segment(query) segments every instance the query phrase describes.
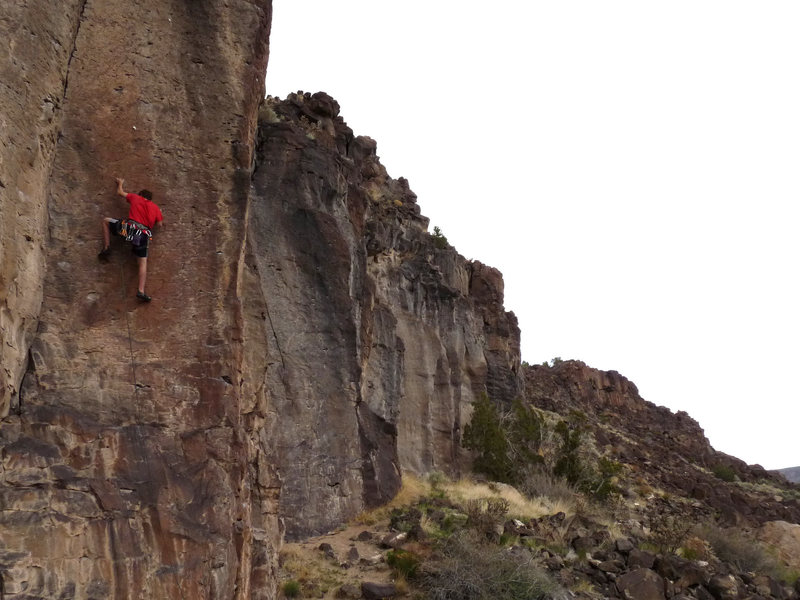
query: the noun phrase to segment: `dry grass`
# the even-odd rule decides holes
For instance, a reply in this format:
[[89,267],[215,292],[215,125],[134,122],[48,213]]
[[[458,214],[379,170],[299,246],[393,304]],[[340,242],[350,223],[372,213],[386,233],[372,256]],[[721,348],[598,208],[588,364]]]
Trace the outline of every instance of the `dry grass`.
[[403,477],[401,489],[392,501],[376,509],[362,512],[356,519],[357,524],[372,525],[387,518],[393,509],[412,505],[421,499],[434,493],[441,493],[455,502],[465,506],[471,501],[484,500],[491,498],[504,498],[509,504],[509,516],[522,520],[535,518],[560,512],[570,515],[575,512],[575,499],[540,497],[529,499],[512,486],[500,483],[480,483],[466,478],[455,481],[450,481],[441,477],[437,478],[435,485],[407,472]]
[[490,498],[503,498],[509,503],[509,516],[524,520],[562,512],[569,514],[574,513],[574,503],[560,499],[552,499],[545,497],[540,497],[529,499],[512,486],[498,483],[480,483],[465,479],[454,482],[444,483],[441,488],[447,496],[460,503],[465,504],[472,501]]
[[283,549],[280,554],[280,561],[283,580],[294,580],[299,583],[304,596],[311,595],[324,594],[331,590],[340,586],[344,581],[341,570],[333,565],[321,555],[312,555],[301,553],[294,549]]
[[432,486],[428,483],[411,474],[403,474],[401,488],[395,497],[388,503],[372,510],[363,511],[355,518],[355,522],[364,525],[372,525],[380,521],[387,519],[393,509],[412,505],[422,498],[431,493]]

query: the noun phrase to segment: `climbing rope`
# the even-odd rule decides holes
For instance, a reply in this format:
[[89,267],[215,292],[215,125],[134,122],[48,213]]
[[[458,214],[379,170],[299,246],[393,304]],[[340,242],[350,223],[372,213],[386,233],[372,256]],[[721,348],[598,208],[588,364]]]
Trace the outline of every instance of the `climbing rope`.
[[[128,335],[130,359],[133,383],[135,400],[138,400],[138,387],[136,378],[136,374],[134,354],[132,342],[132,336],[129,312],[126,309],[125,313]],[[120,264],[120,276],[121,284],[120,288],[123,299],[125,298],[124,270],[122,264]]]
[[[130,316],[129,312],[125,309],[125,315],[128,335],[130,360],[136,406],[138,406],[138,395],[139,387],[136,376],[135,360],[132,339]],[[142,451],[144,461],[149,471],[150,464],[144,438],[143,438],[138,424],[134,424],[133,429],[138,440]],[[120,263],[120,277],[121,283],[120,287],[123,300],[126,298],[126,291],[123,265]],[[180,592],[181,600],[186,600],[186,597],[182,581],[178,581],[178,591]],[[156,444],[155,449],[163,464],[164,458],[158,446]]]

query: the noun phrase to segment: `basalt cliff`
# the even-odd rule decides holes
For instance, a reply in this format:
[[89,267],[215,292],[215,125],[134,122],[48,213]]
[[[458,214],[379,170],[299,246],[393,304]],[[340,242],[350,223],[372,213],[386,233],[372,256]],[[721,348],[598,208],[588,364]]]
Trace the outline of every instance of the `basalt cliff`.
[[[0,30],[7,41],[0,65],[0,133],[1,354],[0,595],[5,598],[274,598],[274,572],[280,540],[324,531],[395,494],[403,471],[460,473],[468,462],[459,440],[474,399],[483,394],[509,399],[520,391],[518,330],[513,315],[505,312],[499,271],[465,259],[430,235],[407,181],[391,179],[377,158],[375,141],[352,134],[328,95],[294,95],[284,103],[263,102],[271,13],[270,1],[138,2],[67,0],[55,12],[49,2],[33,0],[2,7]],[[114,193],[114,176],[125,177],[127,189],[150,188],[165,214],[165,228],[156,232],[149,259],[149,305],[135,301],[135,261],[124,244],[114,244],[109,264],[98,262],[102,216],[124,216],[125,205]]]
[[[783,479],[715,452],[691,417],[647,404],[625,378],[571,362],[551,366],[521,367],[517,319],[503,307],[503,280],[498,270],[464,258],[440,236],[432,235],[406,179],[392,179],[378,159],[376,142],[349,129],[335,100],[323,92],[263,99],[272,13],[270,0],[212,0],[185,2],[63,0],[56,10],[45,0],[28,0],[0,8],[0,33],[7,42],[0,54],[0,520],[0,599],[275,599],[280,544],[329,531],[363,511],[389,501],[398,491],[403,473],[460,476],[470,471],[473,456],[461,444],[476,401],[485,397],[507,410],[518,397],[546,413],[584,415],[596,451],[619,462],[645,486],[685,498],[685,514],[752,528],[774,521],[798,523],[798,502],[778,495]],[[125,217],[126,205],[115,193],[114,176],[125,177],[127,189],[150,188],[166,216],[150,250],[147,305],[136,301],[136,262],[123,242],[113,244],[110,263],[99,262],[102,216]],[[711,471],[721,464],[738,480],[721,483]]]

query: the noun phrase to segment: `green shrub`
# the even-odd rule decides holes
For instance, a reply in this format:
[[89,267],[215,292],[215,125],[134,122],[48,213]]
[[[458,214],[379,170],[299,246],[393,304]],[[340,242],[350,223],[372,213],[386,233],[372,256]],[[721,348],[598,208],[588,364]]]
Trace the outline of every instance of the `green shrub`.
[[391,509],[390,517],[390,527],[397,531],[413,534],[413,532],[419,528],[421,523],[422,513],[418,508],[408,506]]
[[471,421],[465,428],[462,442],[463,446],[477,453],[473,463],[473,469],[477,472],[485,475],[493,480],[507,483],[511,481],[513,468],[509,455],[509,448],[508,441],[495,404],[484,394],[474,402],[474,410]]
[[299,582],[295,580],[290,580],[283,583],[282,589],[283,595],[287,598],[294,598],[299,597],[301,591],[301,587]]
[[388,552],[386,558],[386,563],[393,571],[396,576],[401,576],[405,579],[412,579],[416,573],[420,563],[419,558],[411,552],[401,549],[395,549]]
[[432,490],[437,491],[449,481],[446,475],[439,471],[434,471],[427,475],[428,482],[431,486]]
[[736,473],[730,466],[726,465],[719,464],[712,467],[712,472],[717,478],[727,482],[731,482],[735,481],[736,477]]
[[[615,482],[623,466],[619,463],[603,456],[596,462],[587,451],[588,446],[584,440],[588,418],[581,411],[571,411],[568,417],[551,429],[540,412],[519,399],[515,399],[509,412],[501,414],[495,404],[485,394],[473,403],[474,410],[471,422],[465,427],[462,445],[475,452],[473,470],[486,476],[491,480],[511,484],[522,488],[529,494],[538,492],[530,477],[541,479],[542,473],[551,477],[551,481],[606,501],[620,492]],[[569,497],[575,495],[567,488],[565,495]]]
[[606,501],[614,494],[619,494],[619,489],[615,482],[616,476],[622,471],[622,464],[605,457],[601,457],[598,462],[598,473],[591,485],[591,492],[594,497],[601,501]]
[[434,242],[435,247],[438,249],[444,249],[448,247],[448,240],[443,234],[438,226],[434,226],[432,235]]
[[461,512],[450,510],[446,510],[444,519],[443,519],[440,527],[442,532],[446,535],[448,535],[458,529],[465,527],[469,520],[469,518],[467,514]]
[[581,427],[577,426],[571,426],[565,421],[561,421],[556,425],[555,432],[561,436],[562,440],[558,455],[553,471],[555,475],[565,478],[568,483],[576,486],[584,482],[585,469],[580,457],[580,451],[583,431]]
[[514,479],[520,480],[519,472],[526,466],[539,464],[543,463],[543,458],[539,453],[542,443],[543,435],[545,428],[544,420],[534,408],[525,405],[519,397],[513,401],[508,428],[508,445],[513,460],[516,466]]

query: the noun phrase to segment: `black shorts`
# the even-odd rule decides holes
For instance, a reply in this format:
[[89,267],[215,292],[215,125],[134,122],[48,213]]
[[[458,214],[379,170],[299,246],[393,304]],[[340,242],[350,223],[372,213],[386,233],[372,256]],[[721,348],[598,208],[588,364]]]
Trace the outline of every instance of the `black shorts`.
[[[139,245],[132,244],[132,250],[135,255],[140,258],[147,258],[148,254],[149,236],[144,235],[142,238],[143,242]],[[112,234],[125,238],[121,233],[121,220],[110,220],[109,223],[110,230]]]

